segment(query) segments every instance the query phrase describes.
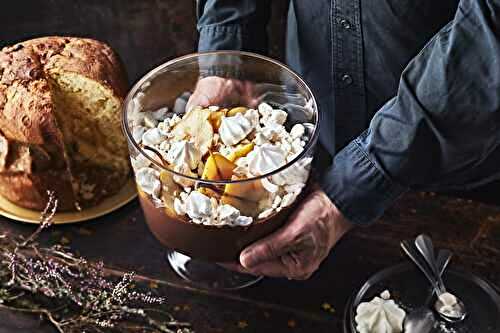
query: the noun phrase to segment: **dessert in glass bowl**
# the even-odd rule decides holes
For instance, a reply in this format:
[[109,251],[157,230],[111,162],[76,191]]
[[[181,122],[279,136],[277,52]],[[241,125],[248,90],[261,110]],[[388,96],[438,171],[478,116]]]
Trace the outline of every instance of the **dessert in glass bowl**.
[[[126,101],[123,120],[124,130],[127,135],[132,164],[138,188],[140,201],[150,230],[161,243],[173,251],[167,256],[173,268],[189,281],[198,280],[189,271],[188,262],[194,272],[195,260],[203,260],[204,269],[215,266],[206,262],[223,262],[236,261],[244,247],[278,229],[284,222],[305,191],[309,177],[318,132],[317,128],[318,116],[315,101],[309,89],[301,79],[283,65],[271,59],[249,53],[229,51],[189,55],[172,61],[153,70],[134,86]],[[219,80],[249,87],[246,98],[220,98],[217,104],[193,105],[186,103],[196,90],[200,77],[206,77],[208,73],[216,73]],[[212,285],[221,288],[234,288],[256,279],[235,277],[233,272],[230,283],[217,277]]]

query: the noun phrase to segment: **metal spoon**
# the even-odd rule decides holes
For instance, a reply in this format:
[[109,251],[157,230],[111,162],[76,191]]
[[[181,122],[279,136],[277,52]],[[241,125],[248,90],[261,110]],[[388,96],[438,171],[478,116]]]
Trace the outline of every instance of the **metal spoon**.
[[415,241],[415,245],[425,259],[430,270],[430,274],[432,278],[431,282],[435,288],[438,298],[434,306],[435,309],[440,316],[447,321],[452,323],[462,321],[466,316],[467,312],[464,303],[458,298],[456,298],[456,304],[452,305],[452,307],[445,307],[441,296],[447,292],[437,266],[433,243],[429,236],[425,235],[419,235]]
[[[435,292],[434,288],[432,288],[427,298],[421,307],[415,309],[409,312],[405,318],[404,323],[404,333],[430,333],[434,327],[436,321],[434,313],[429,307],[431,301]],[[437,264],[440,270],[440,274],[442,275],[447,267],[452,255],[450,251],[446,250],[441,250],[438,255]],[[412,245],[408,243],[406,244],[402,243],[401,245],[406,252],[405,246],[409,247]]]

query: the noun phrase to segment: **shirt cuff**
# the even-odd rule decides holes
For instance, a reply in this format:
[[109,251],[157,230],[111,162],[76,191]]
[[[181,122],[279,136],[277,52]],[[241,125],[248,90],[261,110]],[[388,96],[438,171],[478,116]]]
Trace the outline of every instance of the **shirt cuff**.
[[353,141],[335,156],[332,164],[327,170],[320,181],[320,185],[332,201],[347,219],[358,225],[366,225],[374,222],[383,215],[384,211],[388,208],[396,201],[398,197],[405,193],[408,189],[392,181],[383,171],[369,155],[365,148],[365,140],[369,132],[365,132],[364,134]]
[[204,51],[227,50],[242,50],[243,39],[242,28],[238,25],[214,25],[212,26],[204,26],[199,29],[200,36],[198,46],[198,51],[202,52]]

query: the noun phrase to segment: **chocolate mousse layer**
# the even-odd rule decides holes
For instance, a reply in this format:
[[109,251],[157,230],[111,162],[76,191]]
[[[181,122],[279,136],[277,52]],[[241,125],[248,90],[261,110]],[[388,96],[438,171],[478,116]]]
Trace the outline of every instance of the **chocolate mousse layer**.
[[212,226],[195,224],[184,219],[170,212],[164,207],[160,208],[156,207],[150,198],[145,194],[140,192],[139,198],[149,228],[154,235],[164,246],[194,258],[208,261],[219,262],[225,262],[238,261],[240,252],[248,245],[270,234],[283,225],[289,215],[293,210],[293,205],[266,219],[259,220],[248,226]]

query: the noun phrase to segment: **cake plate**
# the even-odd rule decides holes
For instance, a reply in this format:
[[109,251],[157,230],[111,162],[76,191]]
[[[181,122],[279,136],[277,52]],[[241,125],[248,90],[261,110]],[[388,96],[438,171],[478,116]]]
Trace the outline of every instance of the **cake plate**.
[[[95,206],[84,209],[80,211],[64,212],[56,213],[53,219],[53,224],[67,224],[81,222],[94,219],[110,213],[120,208],[136,198],[137,194],[136,186],[134,181],[131,177],[118,193],[103,200],[102,202]],[[29,223],[38,224],[40,220],[40,212],[18,206],[9,201],[0,195],[0,215],[13,220]]]

